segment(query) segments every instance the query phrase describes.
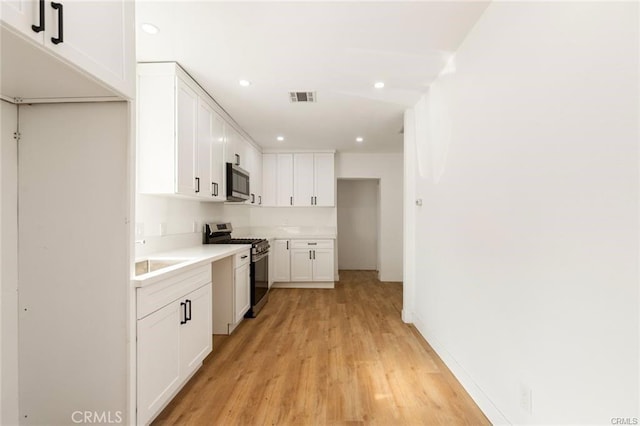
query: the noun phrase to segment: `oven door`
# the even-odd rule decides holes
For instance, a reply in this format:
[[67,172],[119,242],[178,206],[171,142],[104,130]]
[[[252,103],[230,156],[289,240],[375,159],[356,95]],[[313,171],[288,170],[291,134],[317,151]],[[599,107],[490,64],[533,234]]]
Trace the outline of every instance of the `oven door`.
[[252,303],[254,315],[259,311],[267,300],[269,276],[269,269],[268,265],[269,261],[269,257],[268,252],[257,256],[253,260],[251,267],[252,295]]

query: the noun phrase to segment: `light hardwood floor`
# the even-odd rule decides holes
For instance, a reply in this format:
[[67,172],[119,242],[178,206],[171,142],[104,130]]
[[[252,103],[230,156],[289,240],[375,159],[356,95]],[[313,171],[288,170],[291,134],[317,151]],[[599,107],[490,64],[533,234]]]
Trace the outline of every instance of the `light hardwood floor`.
[[398,283],[381,283],[373,271],[340,271],[340,279],[334,290],[318,289],[274,289],[266,306],[256,319],[245,320],[230,337],[215,336],[213,353],[206,359],[202,368],[158,417],[154,424],[211,425],[486,425],[490,423],[414,327],[401,322],[402,285]]

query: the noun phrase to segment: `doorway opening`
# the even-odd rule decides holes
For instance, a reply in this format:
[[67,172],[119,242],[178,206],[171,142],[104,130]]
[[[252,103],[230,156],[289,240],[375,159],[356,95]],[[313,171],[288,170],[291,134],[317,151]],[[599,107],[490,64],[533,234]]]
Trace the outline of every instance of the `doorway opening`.
[[380,233],[380,179],[337,179],[337,217],[338,239],[338,270],[373,270],[378,271],[380,263],[380,245],[378,241]]

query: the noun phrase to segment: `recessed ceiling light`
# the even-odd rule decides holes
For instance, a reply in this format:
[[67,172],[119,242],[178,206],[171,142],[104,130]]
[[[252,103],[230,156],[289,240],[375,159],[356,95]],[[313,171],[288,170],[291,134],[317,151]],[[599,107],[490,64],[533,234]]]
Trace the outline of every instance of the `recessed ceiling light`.
[[384,88],[385,84],[385,83],[381,81],[374,83],[374,87],[378,89]]
[[141,26],[141,28],[145,33],[153,35],[157,34],[159,31],[158,27],[155,26],[155,25],[148,23],[142,23]]
[[250,81],[242,79],[242,80],[239,81],[239,84],[244,87],[247,87],[251,85]]
[[284,137],[282,136],[277,136],[277,140],[280,141],[284,141]]
[[356,142],[360,143],[363,142],[363,138],[361,137],[357,137],[356,140]]

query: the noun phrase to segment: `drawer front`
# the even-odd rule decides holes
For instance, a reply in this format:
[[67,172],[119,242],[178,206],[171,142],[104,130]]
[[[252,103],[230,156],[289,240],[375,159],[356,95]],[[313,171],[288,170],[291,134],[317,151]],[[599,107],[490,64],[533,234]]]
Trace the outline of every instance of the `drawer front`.
[[246,264],[250,263],[251,257],[251,253],[249,249],[246,250],[236,254],[234,258],[234,268],[238,268]]
[[193,268],[188,268],[183,272],[169,277],[153,285],[137,289],[137,319],[140,319],[170,303],[201,287],[206,284],[211,282],[211,265],[207,264]]
[[301,249],[314,249],[314,248],[318,249],[322,248],[333,249],[334,245],[334,241],[331,239],[324,239],[322,240],[292,240],[291,242],[292,248],[296,249],[300,248]]

